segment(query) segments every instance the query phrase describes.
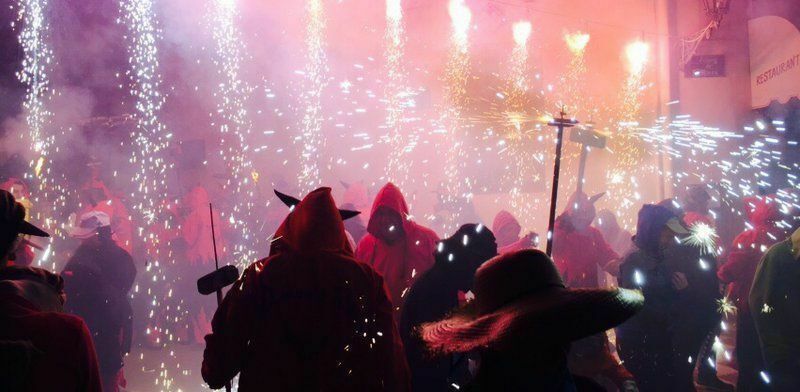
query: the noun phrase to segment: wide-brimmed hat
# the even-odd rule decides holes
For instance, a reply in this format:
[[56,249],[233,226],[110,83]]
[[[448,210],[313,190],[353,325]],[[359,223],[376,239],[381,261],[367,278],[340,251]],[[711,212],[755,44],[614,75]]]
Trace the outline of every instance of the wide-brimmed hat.
[[0,225],[4,226],[11,230],[15,231],[20,234],[42,237],[49,237],[50,235],[43,230],[25,220],[25,209],[14,197],[11,193],[5,190],[0,190]]
[[566,288],[552,260],[544,253],[535,249],[526,249],[495,257],[481,266],[476,273],[473,289],[476,299],[444,320],[422,325],[420,335],[432,351],[444,353],[465,352],[480,348],[503,349],[520,342],[549,344],[566,343],[604,331],[620,324],[632,316],[642,308],[644,299],[640,292],[621,288],[611,289],[574,289]]
[[79,219],[73,219],[72,226],[66,230],[70,236],[81,239],[86,239],[96,234],[98,229],[102,227],[110,226],[111,220],[109,216],[104,212],[93,210],[81,215]]

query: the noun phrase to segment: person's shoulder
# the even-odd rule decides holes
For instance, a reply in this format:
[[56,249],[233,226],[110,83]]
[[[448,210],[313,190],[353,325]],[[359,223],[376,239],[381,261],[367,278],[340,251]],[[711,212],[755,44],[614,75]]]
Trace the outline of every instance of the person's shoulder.
[[75,315],[65,313],[49,312],[42,312],[38,314],[40,319],[47,322],[49,328],[52,328],[52,331],[63,337],[83,340],[87,336],[89,336],[88,327],[83,319]]
[[417,239],[424,239],[431,242],[436,242],[440,239],[437,233],[431,229],[427,227],[421,225],[413,221],[417,229],[418,233]]

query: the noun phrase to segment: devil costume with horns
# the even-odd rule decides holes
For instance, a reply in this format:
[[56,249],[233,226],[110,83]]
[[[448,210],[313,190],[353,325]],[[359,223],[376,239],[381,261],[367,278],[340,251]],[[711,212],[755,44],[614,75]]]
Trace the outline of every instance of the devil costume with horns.
[[329,188],[320,188],[312,192],[296,204],[276,232],[269,257],[249,266],[227,294],[212,320],[213,333],[207,336],[202,369],[203,378],[213,388],[219,388],[239,373],[239,391],[271,390],[360,391],[409,391],[408,370],[383,279],[370,266],[356,261],[345,234],[341,217],[354,216],[357,212],[338,212]]

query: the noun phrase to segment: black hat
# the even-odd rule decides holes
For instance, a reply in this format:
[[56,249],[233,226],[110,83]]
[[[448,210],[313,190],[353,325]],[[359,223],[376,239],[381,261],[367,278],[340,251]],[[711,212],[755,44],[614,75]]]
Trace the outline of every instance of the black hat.
[[13,230],[20,234],[24,234],[42,237],[49,237],[49,234],[29,222],[25,221],[25,208],[15,200],[14,196],[9,192],[4,190],[0,190],[0,226]]

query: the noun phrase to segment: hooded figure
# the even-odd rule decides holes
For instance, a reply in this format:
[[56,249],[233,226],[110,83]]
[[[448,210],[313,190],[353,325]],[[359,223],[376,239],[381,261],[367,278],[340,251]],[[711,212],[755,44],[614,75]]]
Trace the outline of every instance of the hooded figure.
[[409,211],[405,200],[399,189],[393,183],[387,183],[378,193],[373,205],[367,229],[368,233],[359,243],[356,252],[356,259],[370,265],[383,276],[389,291],[392,302],[398,309],[401,305],[404,292],[410,287],[414,277],[428,270],[434,263],[434,250],[439,239],[434,232],[410,220]]
[[[209,197],[206,189],[201,186],[194,186],[184,198],[184,206],[187,212],[182,224],[182,236],[186,245],[186,260],[193,265],[211,265],[214,261],[214,248],[212,243],[211,230],[211,224],[209,212]],[[215,233],[218,253],[222,254],[226,244],[220,228],[223,223],[216,211],[215,213],[214,220],[217,224]]]
[[331,196],[331,188],[320,188],[310,193],[290,212],[277,231],[269,257],[252,264],[228,292],[212,321],[213,333],[207,336],[202,369],[203,379],[213,388],[220,388],[239,372],[239,390],[244,392],[265,390],[286,391],[370,391],[374,390],[409,391],[408,370],[387,294],[382,278],[369,266],[356,261],[345,234],[341,217]]
[[413,391],[451,391],[453,382],[462,386],[469,378],[468,362],[465,355],[444,356],[437,358],[430,358],[416,331],[420,325],[439,320],[452,310],[459,306],[459,293],[465,293],[471,290],[475,272],[481,264],[497,254],[497,246],[494,236],[490,230],[482,225],[466,224],[450,237],[440,243],[436,252],[436,260],[434,266],[418,278],[408,292],[402,311],[400,321],[400,332],[411,372]]
[[621,264],[619,282],[620,287],[642,290],[647,301],[642,312],[617,329],[617,339],[620,356],[636,378],[643,391],[675,391],[692,390],[692,373],[696,363],[701,362],[700,373],[708,372],[707,358],[701,355],[701,346],[707,334],[720,321],[716,311],[716,302],[719,297],[714,266],[715,262],[712,255],[702,255],[697,248],[683,244],[680,237],[690,233],[673,212],[665,207],[647,204],[643,206],[638,215],[637,232],[634,238],[635,249],[627,255]]
[[[571,287],[584,288],[599,288],[598,267],[604,267],[610,262],[619,258],[618,254],[610,247],[599,230],[590,225],[596,218],[595,202],[604,195],[603,193],[589,197],[581,192],[576,192],[569,198],[566,210],[556,219],[553,246],[553,259],[565,278],[566,283]],[[569,359],[570,370],[577,374],[593,379],[601,377],[606,378],[621,390],[634,388],[633,376],[611,354],[608,338],[605,334],[598,334],[574,343]]]
[[772,246],[763,257],[757,269],[749,297],[749,305],[757,329],[767,371],[770,381],[770,389],[777,392],[800,391],[800,316],[800,229],[796,229],[788,238]]
[[479,369],[474,381],[465,390],[486,391],[576,391],[576,383],[567,366],[567,358],[570,342],[602,332],[623,322],[641,309],[644,300],[638,292],[622,289],[571,289],[566,287],[552,261],[542,251],[529,249],[497,256],[483,264],[476,272],[474,285],[475,299],[444,320],[424,325],[421,330],[422,338],[433,352],[439,354],[464,353],[477,350],[481,357]]
[[699,184],[687,186],[687,190],[683,200],[683,208],[684,214],[682,218],[686,226],[690,228],[698,223],[702,223],[714,227],[714,220],[709,214],[709,206],[711,199],[705,185]]
[[633,246],[631,233],[620,227],[613,212],[609,210],[602,210],[598,212],[595,227],[599,230],[610,247],[619,255],[624,255],[628,253]]
[[114,240],[121,248],[125,249],[128,253],[132,252],[133,233],[131,217],[121,198],[115,197],[101,180],[93,179],[82,191],[87,202],[85,208],[79,213],[79,217],[91,211],[102,212],[109,216]]
[[492,226],[492,231],[495,235],[497,239],[498,253],[503,254],[519,250],[535,247],[538,241],[538,236],[534,233],[530,232],[526,235],[520,238],[521,227],[516,218],[509,212],[505,210],[501,210],[495,217]]
[[598,280],[597,267],[604,267],[611,261],[619,258],[618,254],[610,247],[599,230],[591,226],[596,216],[594,204],[604,194],[598,194],[590,198],[581,192],[573,194],[568,201],[566,209],[556,220],[553,241],[553,259],[570,287],[580,287],[593,288],[598,287]]
[[132,310],[128,295],[136,277],[136,268],[131,256],[113,241],[109,218],[104,213],[91,212],[82,217],[80,227],[72,230],[72,234],[85,238],[67,263],[62,273],[65,278],[65,291],[69,299],[65,310],[84,319],[93,337],[97,354],[104,391],[113,392],[118,390],[122,379],[123,357],[130,351],[132,334]]
[[741,233],[735,239],[725,262],[718,271],[720,283],[729,284],[728,294],[737,306],[736,339],[736,355],[739,373],[737,380],[737,391],[765,390],[767,386],[763,384],[759,373],[763,368],[763,360],[758,341],[758,337],[748,303],[748,298],[757,266],[766,251],[785,235],[775,224],[780,218],[779,203],[772,197],[752,197],[744,200],[748,218],[753,227]]

